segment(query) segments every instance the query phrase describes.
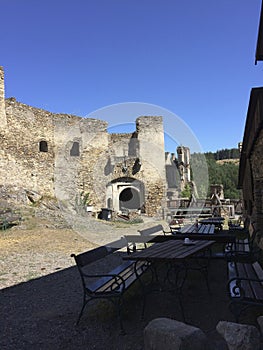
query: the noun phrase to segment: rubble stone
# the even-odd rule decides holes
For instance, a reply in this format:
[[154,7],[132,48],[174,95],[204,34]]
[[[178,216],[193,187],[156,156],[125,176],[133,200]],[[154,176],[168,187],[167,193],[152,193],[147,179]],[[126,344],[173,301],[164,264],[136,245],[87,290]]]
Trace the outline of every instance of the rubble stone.
[[216,328],[218,332],[226,341],[228,345],[229,350],[260,350],[260,334],[258,330],[255,326],[224,321],[220,321],[217,325]]
[[159,318],[151,321],[146,327],[144,331],[144,342],[145,350],[164,350],[205,350],[206,348],[207,339],[203,331],[198,328],[194,327],[178,321],[166,318]]

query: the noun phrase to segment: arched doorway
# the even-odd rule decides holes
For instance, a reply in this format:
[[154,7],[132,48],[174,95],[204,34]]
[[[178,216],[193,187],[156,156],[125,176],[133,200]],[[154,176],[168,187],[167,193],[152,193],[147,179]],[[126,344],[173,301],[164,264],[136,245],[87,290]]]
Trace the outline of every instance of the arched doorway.
[[109,208],[118,211],[127,211],[125,210],[134,211],[140,209],[143,205],[145,201],[145,195],[144,184],[139,180],[133,178],[127,177],[121,177],[123,178],[118,178],[112,181],[107,185],[106,198],[106,202]]

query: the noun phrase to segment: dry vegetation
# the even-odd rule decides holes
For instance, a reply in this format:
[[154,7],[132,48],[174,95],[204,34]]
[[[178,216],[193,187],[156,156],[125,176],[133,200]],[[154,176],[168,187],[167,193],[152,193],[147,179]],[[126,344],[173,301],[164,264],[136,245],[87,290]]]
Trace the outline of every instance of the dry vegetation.
[[70,255],[72,252],[77,253],[86,250],[94,248],[94,244],[89,242],[75,232],[69,229],[56,229],[48,228],[46,222],[34,219],[31,219],[20,226],[14,227],[5,231],[0,231],[0,247],[1,251],[0,280],[0,289],[6,287],[54,272],[73,265],[73,261]]

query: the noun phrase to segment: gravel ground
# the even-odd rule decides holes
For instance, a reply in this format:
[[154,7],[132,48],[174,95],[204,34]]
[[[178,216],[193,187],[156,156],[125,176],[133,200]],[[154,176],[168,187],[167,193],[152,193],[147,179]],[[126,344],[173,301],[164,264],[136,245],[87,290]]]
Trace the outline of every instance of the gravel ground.
[[[138,350],[143,349],[143,330],[150,320],[160,317],[168,317],[183,321],[176,296],[166,293],[152,293],[147,299],[146,311],[144,321],[140,320],[142,302],[139,291],[139,286],[135,284],[126,295],[125,301],[124,324],[127,332],[126,336],[120,336],[118,321],[110,303],[91,303],[85,312],[79,326],[74,325],[82,303],[82,293],[79,275],[69,254],[82,252],[97,247],[100,241],[104,244],[109,231],[109,241],[116,239],[124,234],[135,233],[141,226],[154,225],[150,222],[138,225],[121,225],[117,227],[110,224],[93,223],[89,228],[90,234],[86,231],[81,234],[69,229],[54,229],[44,222],[32,222],[0,232],[1,263],[0,278],[1,293],[0,304],[1,309],[0,320],[0,350],[23,349],[27,350],[34,349],[107,349],[122,350],[129,349]],[[228,348],[222,339],[215,330],[216,324],[221,320],[234,321],[227,308],[228,300],[226,286],[227,271],[225,262],[217,260],[212,262],[209,273],[211,295],[207,292],[206,285],[198,273],[189,277],[184,288],[183,300],[187,322],[202,329],[207,335],[210,343],[209,350],[224,350]],[[110,268],[120,260],[121,256],[117,254],[103,262],[100,268]]]

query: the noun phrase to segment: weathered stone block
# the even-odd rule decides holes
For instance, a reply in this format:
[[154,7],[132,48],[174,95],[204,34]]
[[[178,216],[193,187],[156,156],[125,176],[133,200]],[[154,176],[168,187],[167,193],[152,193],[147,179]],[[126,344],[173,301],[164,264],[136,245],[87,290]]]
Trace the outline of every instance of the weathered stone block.
[[175,320],[170,319],[166,318],[159,318],[151,321],[146,327],[144,331],[144,342],[145,350],[191,350],[205,350],[206,348],[207,339],[204,333],[200,329]]
[[260,328],[261,333],[263,336],[263,316],[259,316],[257,319],[257,322]]
[[250,325],[240,324],[225,321],[221,321],[217,324],[216,328],[218,332],[226,341],[228,345],[229,350],[260,350],[260,334],[258,330],[255,326]]

